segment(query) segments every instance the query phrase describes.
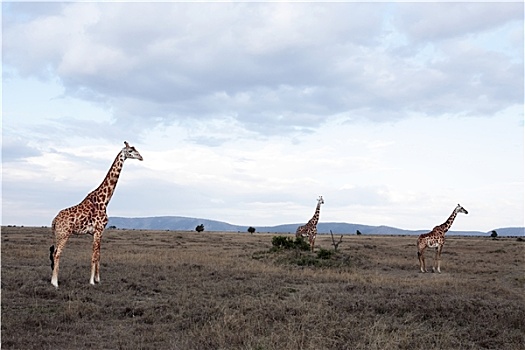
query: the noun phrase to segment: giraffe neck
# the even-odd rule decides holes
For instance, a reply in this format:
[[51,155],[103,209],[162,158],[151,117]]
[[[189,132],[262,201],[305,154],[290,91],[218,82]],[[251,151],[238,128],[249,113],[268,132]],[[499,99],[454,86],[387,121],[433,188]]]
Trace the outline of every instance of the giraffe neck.
[[91,197],[91,200],[94,200],[98,203],[103,203],[106,205],[108,204],[113,194],[121,172],[124,162],[124,158],[122,152],[118,154],[108,172],[106,176],[98,188],[91,192],[88,196]]
[[313,216],[310,220],[309,223],[311,225],[317,225],[319,219],[320,213],[320,209],[321,203],[320,201],[317,205],[315,212]]
[[454,210],[450,216],[444,223],[439,226],[443,231],[443,233],[446,233],[450,228],[451,227],[454,220],[457,215],[457,209],[454,209]]

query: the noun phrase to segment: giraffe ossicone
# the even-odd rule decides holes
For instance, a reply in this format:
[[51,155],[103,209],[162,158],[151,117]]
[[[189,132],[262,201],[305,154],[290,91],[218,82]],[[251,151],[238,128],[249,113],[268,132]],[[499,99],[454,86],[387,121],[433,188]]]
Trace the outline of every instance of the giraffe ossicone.
[[458,213],[468,214],[468,211],[458,204],[450,216],[444,223],[433,228],[431,232],[425,234],[421,234],[418,238],[417,242],[419,265],[420,263],[420,271],[424,273],[427,272],[425,264],[424,253],[427,248],[436,248],[436,252],[433,263],[432,271],[435,272],[441,273],[440,267],[441,263],[441,255],[445,240],[445,235],[452,225]]
[[317,224],[319,220],[320,210],[321,205],[324,204],[324,200],[322,196],[319,196],[317,205],[313,217],[304,225],[298,227],[296,231],[296,237],[301,237],[308,238],[311,250],[313,253],[315,241],[317,234]]
[[52,225],[52,231],[54,235],[55,245],[50,246],[50,256],[52,273],[52,277],[51,281],[52,285],[58,288],[58,276],[60,257],[67,241],[72,234],[88,234],[93,235],[93,248],[91,264],[91,271],[90,284],[100,283],[100,276],[99,272],[100,264],[100,246],[102,233],[108,221],[108,217],[106,211],[107,206],[114,192],[117,183],[125,160],[128,159],[134,159],[143,160],[142,156],[135,148],[124,141],[125,146],[118,154],[112,164],[106,176],[100,185],[86,196],[84,200],[75,206],[61,210],[53,220]]

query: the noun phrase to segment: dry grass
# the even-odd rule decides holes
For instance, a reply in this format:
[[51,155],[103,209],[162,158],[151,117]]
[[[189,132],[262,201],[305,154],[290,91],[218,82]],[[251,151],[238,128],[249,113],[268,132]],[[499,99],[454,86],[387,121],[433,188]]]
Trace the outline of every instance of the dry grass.
[[[71,237],[63,254],[57,291],[50,283],[51,271],[49,262],[50,230],[45,228],[2,228],[2,349],[439,349],[523,349],[525,326],[524,283],[524,243],[515,239],[449,238],[443,252],[442,274],[419,274],[414,237],[346,236],[330,263],[319,266],[297,266],[297,256],[315,260],[315,253],[280,252],[270,253],[272,235],[258,234],[139,231],[107,230],[102,242],[101,285],[89,286],[91,236]],[[319,236],[316,246],[332,250],[330,236]],[[432,255],[428,250],[427,257],[431,265]]]

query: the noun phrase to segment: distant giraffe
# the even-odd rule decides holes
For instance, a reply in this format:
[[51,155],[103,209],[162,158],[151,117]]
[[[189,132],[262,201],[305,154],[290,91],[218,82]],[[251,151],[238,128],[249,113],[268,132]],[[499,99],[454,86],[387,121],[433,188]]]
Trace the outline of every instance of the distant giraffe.
[[309,242],[311,250],[314,251],[314,245],[317,233],[317,224],[319,220],[320,210],[321,204],[325,204],[323,199],[321,195],[317,200],[318,202],[315,212],[312,218],[304,225],[298,227],[296,233],[296,237],[308,237]]
[[93,251],[92,255],[90,284],[100,283],[99,269],[100,263],[100,244],[103,231],[108,221],[108,217],[106,212],[106,208],[114,192],[121,170],[126,159],[134,159],[143,160],[142,156],[135,148],[124,142],[125,146],[118,154],[107,174],[100,186],[88,194],[82,202],[72,207],[60,211],[54,219],[52,223],[52,230],[54,234],[55,241],[55,245],[50,247],[51,268],[53,272],[51,282],[54,286],[58,288],[58,276],[60,256],[69,237],[73,234],[88,234],[93,235]]
[[427,272],[425,265],[424,252],[426,248],[436,248],[436,253],[433,264],[432,272],[435,272],[437,267],[437,272],[441,274],[440,267],[442,250],[445,242],[445,234],[450,228],[458,212],[469,214],[459,203],[445,223],[438,226],[434,227],[432,231],[428,233],[419,236],[417,242],[419,263],[421,272]]

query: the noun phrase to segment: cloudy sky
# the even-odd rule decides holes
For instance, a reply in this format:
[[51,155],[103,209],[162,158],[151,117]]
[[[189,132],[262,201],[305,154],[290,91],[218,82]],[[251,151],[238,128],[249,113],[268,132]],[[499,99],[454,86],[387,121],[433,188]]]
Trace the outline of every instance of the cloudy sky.
[[78,203],[101,182],[125,140],[140,151],[145,161],[127,160],[108,210],[110,216],[138,217],[172,215],[213,219],[240,225],[258,226],[305,222],[312,216],[319,194],[325,198],[320,220],[390,226],[408,229],[429,229],[443,222],[459,202],[470,212],[456,220],[452,229],[488,231],[497,227],[524,226],[524,3],[52,3],[2,3],[3,74],[2,127],[2,225],[49,225],[59,210]]

